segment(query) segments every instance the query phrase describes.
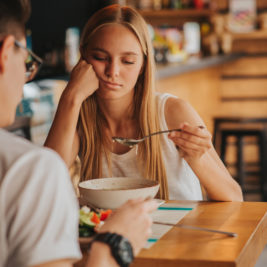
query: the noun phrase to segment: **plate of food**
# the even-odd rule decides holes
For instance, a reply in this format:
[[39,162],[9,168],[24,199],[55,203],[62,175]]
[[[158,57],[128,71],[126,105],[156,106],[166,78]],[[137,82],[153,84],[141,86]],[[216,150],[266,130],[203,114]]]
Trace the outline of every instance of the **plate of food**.
[[111,215],[112,211],[111,209],[104,210],[100,209],[96,211],[85,205],[80,208],[79,213],[79,239],[80,245],[87,244],[91,241],[92,237],[96,234],[97,230],[100,226],[104,224],[105,220]]

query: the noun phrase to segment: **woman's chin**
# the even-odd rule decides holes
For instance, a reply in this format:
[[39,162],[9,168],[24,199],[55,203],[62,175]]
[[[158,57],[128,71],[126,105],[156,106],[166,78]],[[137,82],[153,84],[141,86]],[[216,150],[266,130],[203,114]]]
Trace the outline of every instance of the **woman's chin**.
[[115,99],[120,99],[126,97],[132,97],[134,93],[134,90],[127,91],[119,90],[112,90],[105,88],[99,88],[96,92],[97,96],[102,99],[113,100],[111,99],[117,100]]
[[122,94],[122,93],[115,90],[101,89],[100,87],[96,92],[98,97],[104,99],[114,99],[119,98]]

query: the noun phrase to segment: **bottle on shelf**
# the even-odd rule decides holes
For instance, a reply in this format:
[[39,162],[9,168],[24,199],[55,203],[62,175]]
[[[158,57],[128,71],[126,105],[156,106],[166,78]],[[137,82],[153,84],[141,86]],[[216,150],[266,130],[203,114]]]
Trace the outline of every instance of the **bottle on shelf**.
[[153,9],[156,10],[161,10],[162,8],[162,0],[153,0]]
[[182,1],[180,0],[170,0],[170,8],[173,9],[178,9],[182,8]]
[[125,0],[125,5],[135,8],[137,7],[136,1],[134,0],[127,0],[126,2]]
[[151,9],[153,5],[153,4],[152,0],[139,0],[138,3],[138,5],[139,9],[143,10],[147,9]]
[[204,1],[202,0],[194,0],[194,5],[196,9],[202,9],[204,6]]
[[162,0],[162,8],[167,9],[171,8],[170,7],[170,0]]
[[186,8],[192,8],[193,6],[192,0],[181,0],[181,2],[182,8],[188,9]]
[[79,59],[79,43],[80,35],[79,28],[75,27],[71,27],[66,30],[65,49],[65,64],[66,70],[67,72],[71,72],[72,68],[76,65]]

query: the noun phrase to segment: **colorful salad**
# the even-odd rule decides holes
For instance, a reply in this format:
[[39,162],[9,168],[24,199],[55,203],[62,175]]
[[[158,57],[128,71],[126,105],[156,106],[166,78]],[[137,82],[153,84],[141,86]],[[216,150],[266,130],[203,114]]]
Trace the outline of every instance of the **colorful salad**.
[[104,222],[109,216],[112,212],[112,210],[102,210],[98,213],[91,211],[89,207],[85,206],[84,206],[80,209],[79,220],[79,237],[89,237],[95,234],[95,229],[103,224]]

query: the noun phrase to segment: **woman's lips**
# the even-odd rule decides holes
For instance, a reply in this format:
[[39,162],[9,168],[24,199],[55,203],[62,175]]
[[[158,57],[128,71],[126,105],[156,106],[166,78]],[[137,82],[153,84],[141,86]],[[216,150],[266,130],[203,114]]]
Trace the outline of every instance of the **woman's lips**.
[[109,82],[104,80],[101,80],[105,86],[106,86],[110,88],[120,88],[122,85],[118,83]]

